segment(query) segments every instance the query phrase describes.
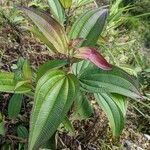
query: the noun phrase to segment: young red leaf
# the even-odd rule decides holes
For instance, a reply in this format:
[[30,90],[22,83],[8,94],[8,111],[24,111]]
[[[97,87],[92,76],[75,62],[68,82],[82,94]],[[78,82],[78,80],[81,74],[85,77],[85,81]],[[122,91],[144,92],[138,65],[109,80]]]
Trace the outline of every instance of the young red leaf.
[[91,61],[93,63],[100,68],[104,70],[110,70],[111,68],[111,66],[102,55],[98,52],[97,51],[95,48],[87,47],[82,47],[78,49],[76,54],[73,56],[75,57],[83,59],[87,59]]

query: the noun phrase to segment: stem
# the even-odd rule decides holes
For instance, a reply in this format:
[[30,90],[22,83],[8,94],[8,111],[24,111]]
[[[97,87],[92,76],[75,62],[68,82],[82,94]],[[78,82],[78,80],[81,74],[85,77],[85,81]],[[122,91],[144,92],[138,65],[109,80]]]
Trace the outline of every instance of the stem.
[[132,53],[134,57],[136,62],[138,65],[138,66],[142,67],[141,66],[137,57],[135,53],[131,47],[131,53]]
[[150,12],[146,13],[134,16],[135,17],[141,17],[146,16],[150,16]]
[[150,106],[146,104],[140,100],[136,100],[136,102],[140,103],[140,104],[149,109],[150,109]]
[[66,18],[65,31],[67,30],[67,27],[69,23],[70,16],[70,12],[71,8],[68,8],[68,12],[65,14]]
[[8,138],[17,140],[23,143],[27,143],[27,139],[21,138],[22,137],[17,137],[13,135],[7,135]]
[[145,96],[143,96],[144,99],[150,101],[150,98],[149,98]]
[[150,119],[150,116],[148,115],[146,115],[140,110],[135,106],[132,104],[131,104],[135,110],[139,112],[141,115],[147,119]]

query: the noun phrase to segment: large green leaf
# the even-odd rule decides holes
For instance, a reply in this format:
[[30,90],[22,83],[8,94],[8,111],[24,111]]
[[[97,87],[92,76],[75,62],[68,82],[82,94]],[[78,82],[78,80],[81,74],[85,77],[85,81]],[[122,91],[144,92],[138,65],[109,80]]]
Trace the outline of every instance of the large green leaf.
[[65,12],[60,3],[59,0],[48,0],[49,5],[52,13],[57,20],[61,23],[63,24],[65,20]]
[[32,9],[24,7],[21,7],[21,11],[22,9],[35,24],[39,29],[42,33],[50,42],[57,51],[64,54],[67,54],[68,50],[68,40],[65,32],[62,26],[53,18],[48,14],[35,10],[37,9]]
[[86,60],[84,60],[77,63],[74,63],[72,66],[72,72],[77,76],[79,76],[87,67],[91,65],[90,61]]
[[121,95],[115,94],[111,94],[111,98],[112,97],[114,101],[118,106],[122,112],[124,116],[126,115],[127,107],[128,103],[126,97],[125,97]]
[[113,70],[106,71],[98,68],[94,66],[90,67],[89,67],[83,71],[83,72],[80,76],[80,81],[81,87],[85,90],[89,92],[99,93],[100,92],[105,92],[118,93],[118,94],[133,98],[133,99],[140,98],[141,98],[141,95],[139,91],[139,88],[137,80],[121,69],[117,67],[113,66],[112,69]]
[[[116,101],[115,96],[114,98],[111,94],[101,93],[97,93],[99,94],[95,94],[96,101],[106,114],[109,120],[111,129],[112,129],[113,135],[114,136],[118,137],[121,133],[123,129],[124,125],[124,120],[125,122],[124,116],[122,112],[116,103],[117,102],[114,102]],[[113,100],[115,99],[115,101]]]
[[57,53],[57,51],[52,44],[42,32],[35,26],[34,26],[30,28],[27,28],[29,31],[33,33],[35,37],[36,37],[47,46],[48,49],[51,54]]
[[40,77],[41,78],[45,73],[51,69],[56,69],[60,68],[64,66],[68,63],[67,60],[51,60],[47,62],[40,66],[38,70],[37,71],[37,79],[38,81]]
[[84,41],[83,41],[81,45],[84,46],[94,46],[96,43],[102,31],[105,24],[105,23],[107,16],[107,9],[103,8],[98,8],[100,9],[93,9],[89,11],[88,11],[80,16],[73,25],[69,33],[69,38],[71,39],[82,38],[86,40]]
[[77,92],[78,88],[78,82],[75,76],[71,74],[67,74],[64,72],[59,70],[55,70],[51,71],[51,70],[48,72],[38,81],[35,93],[34,103],[32,113],[30,124],[29,146],[29,150],[36,150],[43,144],[53,135],[57,128],[63,120],[64,119],[66,114],[69,110],[72,104]]
[[47,141],[46,140],[46,144],[45,142],[40,149],[41,150],[56,150],[57,148],[57,134],[54,133],[51,138]]
[[[124,115],[118,106],[115,101],[116,101],[116,99],[113,95],[104,93],[97,93],[99,94],[95,94],[96,101],[106,114],[109,120],[111,129],[112,129],[113,135],[113,136],[118,137],[121,133],[123,129],[124,125],[125,119]],[[123,108],[126,106],[122,106]]]
[[14,73],[2,72],[0,72],[0,90],[1,92],[16,93],[26,93],[31,91],[30,87],[26,85],[23,85],[19,87],[16,89],[16,83],[14,81]]
[[14,94],[11,98],[8,105],[8,114],[9,118],[14,119],[17,117],[20,112],[22,103],[22,94]]
[[86,119],[90,117],[92,115],[93,111],[92,107],[90,103],[90,102],[85,94],[81,93],[77,98],[77,99],[74,104],[75,106],[74,117],[77,119]]

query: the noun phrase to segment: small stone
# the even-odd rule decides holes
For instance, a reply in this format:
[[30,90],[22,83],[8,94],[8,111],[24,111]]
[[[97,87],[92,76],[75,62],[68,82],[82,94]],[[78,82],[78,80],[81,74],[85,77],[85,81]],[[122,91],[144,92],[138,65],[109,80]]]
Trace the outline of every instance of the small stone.
[[150,135],[146,134],[144,134],[144,137],[148,140],[150,140]]
[[145,150],[140,147],[137,147],[137,150]]
[[124,148],[128,149],[126,150],[131,150],[131,142],[127,140],[124,142]]

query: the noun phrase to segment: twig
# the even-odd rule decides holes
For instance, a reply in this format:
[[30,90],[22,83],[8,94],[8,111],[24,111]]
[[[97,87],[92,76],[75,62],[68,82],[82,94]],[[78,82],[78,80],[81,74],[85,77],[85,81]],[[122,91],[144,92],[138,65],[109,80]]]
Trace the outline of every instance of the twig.
[[22,137],[17,137],[13,135],[5,135],[10,139],[14,139],[20,141],[22,143],[27,143],[27,139],[21,138]]

